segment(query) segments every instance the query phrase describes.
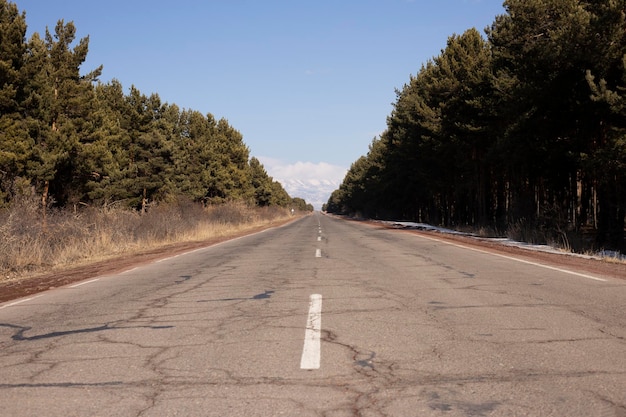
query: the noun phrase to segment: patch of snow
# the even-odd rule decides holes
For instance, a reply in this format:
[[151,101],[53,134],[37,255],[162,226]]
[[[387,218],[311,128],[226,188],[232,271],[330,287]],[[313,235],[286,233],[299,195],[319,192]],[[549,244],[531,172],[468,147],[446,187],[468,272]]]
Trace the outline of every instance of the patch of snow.
[[414,230],[422,230],[433,231],[450,234],[463,235],[471,236],[466,233],[456,231],[449,229],[438,227],[423,223],[408,222],[402,221],[381,221],[381,223],[388,224],[395,228],[398,228]]
[[621,252],[614,251],[604,250],[600,252],[599,252],[598,256],[605,259],[609,259],[621,261],[626,261],[626,255],[619,253]]
[[473,234],[461,232],[450,229],[434,226],[428,224],[402,221],[381,221],[381,223],[389,225],[395,228],[403,229],[431,231],[447,234],[460,235],[488,242],[495,242],[507,246],[516,247],[528,250],[566,255],[589,259],[612,259],[620,261],[626,261],[626,256],[618,252],[605,250],[601,251],[594,255],[589,255],[567,252],[563,250],[549,245],[541,244],[534,244],[516,241],[509,238],[488,238],[477,236]]

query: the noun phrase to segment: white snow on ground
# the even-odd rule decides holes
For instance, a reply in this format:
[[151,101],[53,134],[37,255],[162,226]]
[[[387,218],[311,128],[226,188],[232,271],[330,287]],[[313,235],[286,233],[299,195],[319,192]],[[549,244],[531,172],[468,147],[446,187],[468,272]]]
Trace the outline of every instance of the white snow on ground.
[[421,230],[434,231],[449,234],[465,235],[470,236],[469,234],[444,228],[438,227],[423,223],[419,223],[398,221],[381,221],[381,223],[392,225],[393,227],[406,229]]
[[590,259],[612,259],[622,261],[626,261],[626,256],[618,252],[605,250],[593,255],[588,255],[572,253],[549,245],[543,245],[520,242],[507,238],[489,238],[481,237],[471,234],[434,226],[428,224],[411,222],[397,221],[381,221],[381,223],[391,225],[392,227],[404,229],[430,231],[448,234],[460,235],[488,242],[493,242],[504,245],[517,247],[533,251],[538,251],[566,255]]

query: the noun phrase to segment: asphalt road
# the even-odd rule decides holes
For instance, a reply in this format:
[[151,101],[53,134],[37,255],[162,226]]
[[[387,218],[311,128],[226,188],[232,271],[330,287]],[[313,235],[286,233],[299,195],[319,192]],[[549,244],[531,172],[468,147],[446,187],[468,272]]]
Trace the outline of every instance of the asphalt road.
[[607,277],[574,274],[402,232],[350,222],[315,214],[285,226],[143,266],[118,275],[102,276],[27,298],[0,304],[0,416],[290,416],[626,416],[626,281]]

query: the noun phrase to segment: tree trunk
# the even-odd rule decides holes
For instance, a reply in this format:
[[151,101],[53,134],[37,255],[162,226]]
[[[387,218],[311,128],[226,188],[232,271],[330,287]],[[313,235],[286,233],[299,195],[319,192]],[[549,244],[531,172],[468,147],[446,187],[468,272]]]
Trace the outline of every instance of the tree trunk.
[[147,202],[147,191],[145,187],[144,186],[143,193],[143,194],[141,206],[141,213],[142,215],[145,214],[146,210]]
[[47,208],[48,200],[49,186],[49,182],[47,179],[44,183],[44,189],[42,193],[41,203],[42,205],[42,228],[45,232],[47,229]]

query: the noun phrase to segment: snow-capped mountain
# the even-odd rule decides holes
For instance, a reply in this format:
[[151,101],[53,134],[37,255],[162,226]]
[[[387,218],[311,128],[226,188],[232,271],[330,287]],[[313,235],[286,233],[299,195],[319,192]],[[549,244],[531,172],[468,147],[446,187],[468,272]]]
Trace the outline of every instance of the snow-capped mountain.
[[259,159],[265,166],[269,175],[275,180],[281,183],[283,187],[292,198],[298,197],[303,199],[308,203],[313,205],[316,210],[321,210],[323,204],[327,202],[332,192],[339,188],[348,170],[344,167],[323,162],[316,163],[299,161],[294,163],[288,163],[275,159],[264,157],[259,157]]
[[332,192],[339,188],[341,182],[330,180],[304,179],[276,179],[288,193],[293,198],[297,197],[302,198],[308,203],[312,204],[316,210],[321,210],[322,205],[328,202],[328,200]]
[[276,159],[265,157],[259,157],[259,159],[265,166],[269,175],[275,180],[281,183],[283,187],[292,198],[299,197],[304,199],[307,203],[312,204],[315,210],[321,210],[324,203],[327,203],[332,192],[339,188],[348,170],[344,167],[323,162],[304,162],[300,161],[291,163],[286,162]]

